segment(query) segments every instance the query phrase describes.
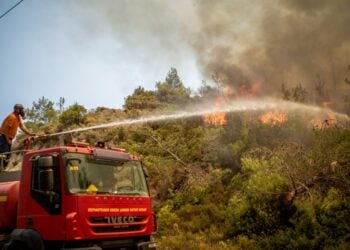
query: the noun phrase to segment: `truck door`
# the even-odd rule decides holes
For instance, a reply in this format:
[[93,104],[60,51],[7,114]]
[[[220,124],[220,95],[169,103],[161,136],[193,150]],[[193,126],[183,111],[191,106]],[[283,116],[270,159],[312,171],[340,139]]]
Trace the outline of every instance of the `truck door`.
[[59,158],[57,154],[50,154],[48,155],[41,155],[32,159],[32,165],[30,189],[30,196],[27,200],[25,216],[22,217],[27,228],[32,228],[38,231],[41,236],[44,240],[61,240],[64,233],[64,224],[65,220],[62,215],[62,193],[59,163]]

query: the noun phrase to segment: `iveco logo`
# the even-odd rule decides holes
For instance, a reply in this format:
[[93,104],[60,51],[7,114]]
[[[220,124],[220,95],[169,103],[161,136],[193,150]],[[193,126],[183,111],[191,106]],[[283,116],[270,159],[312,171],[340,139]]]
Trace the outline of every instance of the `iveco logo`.
[[134,217],[130,216],[110,216],[108,217],[104,217],[107,221],[108,224],[121,223],[133,223],[134,221]]

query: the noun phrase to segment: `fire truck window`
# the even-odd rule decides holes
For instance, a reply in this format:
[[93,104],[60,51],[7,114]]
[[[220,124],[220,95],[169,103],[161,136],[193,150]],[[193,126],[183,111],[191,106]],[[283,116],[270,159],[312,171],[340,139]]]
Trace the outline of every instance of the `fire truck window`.
[[145,179],[140,162],[136,161],[115,161],[97,160],[85,154],[73,153],[66,153],[65,158],[65,165],[66,169],[65,172],[67,183],[68,192],[74,194],[74,193],[85,194],[89,193],[87,190],[89,186],[93,186],[97,189],[95,193],[99,194],[143,195],[148,196],[148,191]]
[[131,168],[126,166],[119,166],[114,169],[115,186],[115,190],[118,191],[131,191],[135,188],[133,186]]
[[69,187],[70,191],[74,193],[77,192],[81,192],[89,186],[89,182],[87,178],[86,168],[84,164],[83,160],[77,158],[73,158],[71,159],[67,159],[67,170],[69,174],[67,176],[67,182],[69,183]]

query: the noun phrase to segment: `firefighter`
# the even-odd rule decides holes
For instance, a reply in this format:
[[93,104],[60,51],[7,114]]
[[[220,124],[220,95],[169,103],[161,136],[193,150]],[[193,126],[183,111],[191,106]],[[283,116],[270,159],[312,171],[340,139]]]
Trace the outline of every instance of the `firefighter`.
[[4,119],[0,128],[0,153],[2,156],[6,155],[6,159],[4,166],[5,165],[6,166],[10,155],[5,153],[9,153],[11,150],[12,141],[15,137],[17,133],[18,127],[26,134],[31,136],[35,136],[35,134],[28,131],[26,127],[23,124],[22,119],[25,119],[25,115],[24,108],[22,104],[16,104],[14,107],[14,111],[10,114]]

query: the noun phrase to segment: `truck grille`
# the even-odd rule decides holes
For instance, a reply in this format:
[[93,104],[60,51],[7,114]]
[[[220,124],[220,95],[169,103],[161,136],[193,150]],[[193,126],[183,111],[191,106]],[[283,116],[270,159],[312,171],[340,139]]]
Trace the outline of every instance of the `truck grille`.
[[127,232],[138,231],[142,229],[142,226],[138,225],[129,225],[131,226],[126,225],[124,226],[116,226],[98,227],[93,227],[92,230],[96,233],[105,233],[122,232]]
[[134,222],[143,222],[145,219],[145,217],[141,216],[113,216],[111,217],[95,217],[89,218],[90,223],[97,224],[107,224],[122,223],[124,224]]
[[145,222],[146,218],[142,216],[108,216],[104,217],[93,217],[89,218],[89,221],[92,225],[92,230],[96,233],[109,233],[126,232],[139,231],[143,229],[145,225],[141,225],[145,223],[141,222]]

